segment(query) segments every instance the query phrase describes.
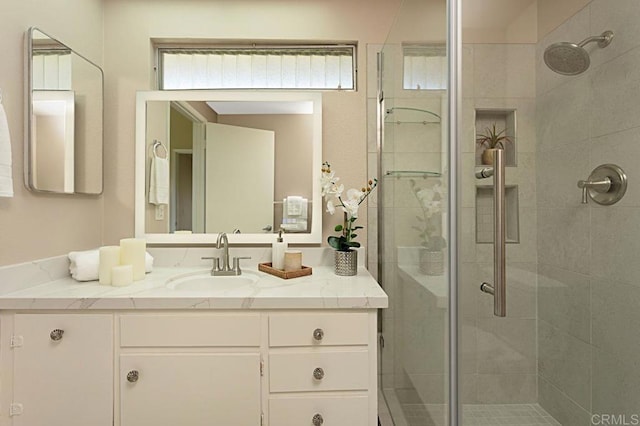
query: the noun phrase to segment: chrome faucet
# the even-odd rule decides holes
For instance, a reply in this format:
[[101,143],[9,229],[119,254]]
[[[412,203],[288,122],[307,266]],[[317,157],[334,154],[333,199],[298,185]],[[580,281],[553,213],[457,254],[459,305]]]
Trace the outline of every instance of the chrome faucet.
[[213,260],[213,266],[211,271],[211,275],[216,276],[234,276],[241,275],[242,271],[241,270],[239,261],[242,259],[250,259],[250,257],[233,257],[233,267],[231,267],[229,263],[228,238],[226,233],[222,232],[218,234],[216,245],[217,250],[222,248],[222,258],[210,257],[204,257],[201,259],[209,259]]
[[[224,231],[218,234],[216,245],[217,250],[223,248],[222,257],[222,264],[219,268],[219,271],[226,272],[231,270],[229,263],[228,240],[227,234]],[[222,243],[222,248],[221,246]]]

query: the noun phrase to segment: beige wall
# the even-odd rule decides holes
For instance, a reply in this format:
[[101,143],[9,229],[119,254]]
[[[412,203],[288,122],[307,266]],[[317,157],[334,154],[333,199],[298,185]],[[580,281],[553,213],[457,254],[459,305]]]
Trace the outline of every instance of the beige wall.
[[[152,61],[151,38],[192,38],[262,40],[353,40],[359,43],[359,91],[338,93],[327,92],[323,93],[323,157],[331,163],[347,187],[356,187],[366,180],[366,65],[365,51],[367,43],[381,43],[387,34],[395,12],[399,4],[399,0],[328,0],[321,2],[307,0],[255,1],[192,1],[106,0],[105,5],[105,27],[106,101],[106,156],[105,215],[109,218],[104,227],[105,243],[112,243],[123,237],[134,235],[134,108],[136,91],[152,89]],[[326,238],[340,218],[325,215],[324,232]]]
[[103,5],[101,0],[61,0],[57,2],[12,0],[3,0],[0,10],[0,51],[4,53],[0,67],[0,85],[12,140],[14,198],[0,198],[0,265],[4,265],[63,254],[69,251],[92,248],[101,244],[101,231],[103,224],[103,200],[101,196],[57,196],[32,193],[25,189],[23,182],[23,113],[24,109],[23,92],[25,81],[23,60],[24,56],[24,35],[29,27],[36,26],[71,46],[98,64],[103,63]]

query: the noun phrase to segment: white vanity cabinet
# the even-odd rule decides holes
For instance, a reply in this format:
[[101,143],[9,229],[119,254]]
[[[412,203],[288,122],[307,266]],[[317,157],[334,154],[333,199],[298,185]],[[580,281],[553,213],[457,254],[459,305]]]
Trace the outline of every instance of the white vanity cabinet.
[[[10,344],[2,348],[4,357],[2,386],[3,396],[3,419],[7,413],[14,426],[109,426],[113,424],[113,315],[106,314],[20,314],[2,315],[3,332],[10,333],[2,342]],[[8,391],[13,380],[12,393]]]
[[232,310],[156,309],[152,310],[116,310],[68,314],[36,311],[28,314],[6,311],[2,313],[2,333],[12,334],[11,343],[5,338],[0,349],[3,377],[1,407],[12,407],[13,413],[0,408],[0,426],[104,426],[203,426],[207,425],[250,426],[377,426],[376,309],[271,310],[243,309]]

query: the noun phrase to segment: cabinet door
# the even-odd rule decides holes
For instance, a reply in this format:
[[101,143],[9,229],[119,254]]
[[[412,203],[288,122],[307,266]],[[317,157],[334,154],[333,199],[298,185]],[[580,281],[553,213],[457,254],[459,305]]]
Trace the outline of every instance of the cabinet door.
[[[113,419],[113,323],[111,314],[15,314],[14,319],[14,335],[23,337],[23,345],[14,349],[14,387],[13,402],[23,406],[23,413],[13,417],[13,426],[111,426]],[[61,338],[57,340],[54,330],[62,330]]]
[[260,400],[260,355],[256,353],[174,353],[170,354],[126,354],[120,356],[121,426],[174,426],[178,425],[199,426],[223,425],[236,426],[255,426],[260,424],[261,411]]

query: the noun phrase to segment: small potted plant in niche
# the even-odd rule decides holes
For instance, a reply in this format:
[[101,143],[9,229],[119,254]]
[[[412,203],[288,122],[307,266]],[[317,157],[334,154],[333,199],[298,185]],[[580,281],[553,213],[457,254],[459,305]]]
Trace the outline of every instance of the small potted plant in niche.
[[360,243],[354,240],[357,236],[356,231],[365,228],[355,224],[358,217],[358,208],[377,186],[377,179],[370,179],[365,187],[358,190],[353,188],[348,190],[344,196],[344,185],[338,183],[340,178],[336,177],[328,162],[324,162],[322,166],[322,174],[321,178],[322,194],[326,201],[327,211],[333,215],[338,207],[342,209],[344,218],[343,223],[335,226],[335,230],[340,235],[328,237],[328,244],[335,249],[335,274],[340,275],[357,275],[357,251],[352,249],[360,247]]
[[512,141],[506,134],[506,129],[497,132],[496,123],[493,123],[492,128],[486,127],[483,133],[477,134],[476,139],[476,144],[481,147],[485,147],[485,149],[482,153],[481,158],[482,164],[487,165],[493,165],[493,149],[505,149],[505,144]]
[[416,216],[417,224],[412,227],[419,232],[418,235],[421,241],[421,246],[419,266],[421,272],[427,275],[443,275],[444,271],[444,250],[447,244],[445,239],[442,235],[442,218],[443,204],[445,196],[445,190],[439,179],[431,184],[424,187],[418,186],[415,180],[411,179],[410,183],[412,191],[422,210],[422,215]]

